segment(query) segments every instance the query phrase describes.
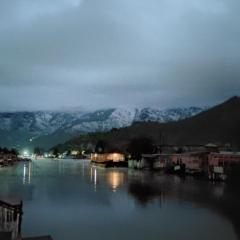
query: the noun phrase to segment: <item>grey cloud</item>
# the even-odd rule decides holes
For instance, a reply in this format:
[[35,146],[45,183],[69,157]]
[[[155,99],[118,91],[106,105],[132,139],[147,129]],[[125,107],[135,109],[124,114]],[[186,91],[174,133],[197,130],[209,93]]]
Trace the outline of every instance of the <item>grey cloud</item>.
[[94,108],[116,106],[146,106],[150,105],[162,107],[194,104],[203,105],[215,103],[240,92],[240,70],[238,66],[240,61],[240,38],[239,17],[240,3],[236,0],[179,0],[100,0],[62,0],[10,1],[2,0],[0,4],[0,91],[1,109],[31,109],[58,108],[62,106],[82,106]]

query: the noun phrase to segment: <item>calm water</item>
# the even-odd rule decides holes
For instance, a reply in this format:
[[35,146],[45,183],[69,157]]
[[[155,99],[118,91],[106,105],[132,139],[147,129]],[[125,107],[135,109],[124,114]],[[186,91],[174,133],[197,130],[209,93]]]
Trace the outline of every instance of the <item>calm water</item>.
[[175,176],[165,176],[158,173],[144,172],[126,169],[109,169],[93,168],[89,165],[89,161],[63,160],[40,160],[30,163],[22,163],[12,167],[0,169],[0,199],[12,201],[22,199],[24,204],[23,229],[23,236],[51,234],[55,240],[90,240],[94,239],[115,240],[131,239],[146,240],[205,239],[231,240],[240,238],[240,211],[239,206],[240,194],[237,188],[223,184],[214,184],[202,181],[197,181],[190,178],[182,179]]

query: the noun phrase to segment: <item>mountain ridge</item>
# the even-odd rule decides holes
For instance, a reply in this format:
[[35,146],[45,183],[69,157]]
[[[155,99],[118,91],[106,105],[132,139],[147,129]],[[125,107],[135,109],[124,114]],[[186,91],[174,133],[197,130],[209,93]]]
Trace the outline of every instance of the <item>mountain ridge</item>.
[[151,139],[157,145],[165,144],[170,145],[205,145],[211,142],[220,145],[230,145],[240,149],[240,97],[234,97],[222,103],[211,108],[205,110],[194,116],[182,120],[163,123],[151,122],[138,122],[130,126],[118,130],[100,134],[95,134],[93,133],[86,136],[75,138],[58,147],[62,151],[73,147],[84,148],[90,144],[94,145],[100,140],[105,142],[109,149],[117,149],[121,151],[126,151],[128,144],[132,139],[144,137]]
[[64,112],[52,111],[40,111],[8,112],[4,113],[0,111],[0,146],[15,147],[19,148],[39,146],[41,147],[48,148],[56,144],[66,141],[72,137],[91,132],[103,132],[108,131],[114,128],[121,128],[129,126],[135,122],[166,122],[177,121],[194,115],[206,109],[199,107],[174,108],[162,110],[160,109],[149,108],[140,109],[136,108],[114,108],[99,110],[91,112],[75,111],[77,112],[69,111]]

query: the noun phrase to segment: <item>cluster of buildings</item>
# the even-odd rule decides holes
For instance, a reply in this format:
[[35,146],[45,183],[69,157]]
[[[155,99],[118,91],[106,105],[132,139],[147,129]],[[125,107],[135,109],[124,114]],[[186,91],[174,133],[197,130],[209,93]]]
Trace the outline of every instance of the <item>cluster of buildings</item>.
[[142,155],[142,159],[139,161],[129,160],[129,167],[134,168],[142,169],[146,168],[156,170],[163,170],[167,172],[176,172],[184,174],[189,174],[193,175],[204,176],[211,180],[225,180],[229,177],[240,176],[240,152],[226,151],[220,151],[212,145],[211,146],[207,145],[204,150],[200,151],[193,151],[177,153],[167,153],[145,154]]
[[159,151],[159,152],[151,154],[142,154],[142,158],[139,160],[131,159],[131,157],[127,158],[123,153],[110,153],[92,154],[91,161],[95,164],[99,164],[107,167],[112,165],[117,166],[123,166],[125,162],[129,168],[140,169],[162,170],[169,173],[175,173],[188,174],[198,176],[204,176],[211,180],[225,180],[229,177],[240,176],[240,152],[234,151],[223,151],[218,149],[218,147],[212,144],[209,144],[205,146],[185,146],[180,148],[176,146],[162,146]]

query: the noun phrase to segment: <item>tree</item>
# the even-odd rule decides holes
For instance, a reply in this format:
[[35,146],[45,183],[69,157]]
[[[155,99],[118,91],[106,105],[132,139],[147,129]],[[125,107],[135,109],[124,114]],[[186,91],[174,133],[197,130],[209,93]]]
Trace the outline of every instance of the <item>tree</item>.
[[106,146],[106,142],[102,140],[98,140],[97,144],[96,142],[95,151],[97,153],[103,153],[105,150]]
[[40,156],[38,155],[43,155],[43,151],[44,153],[43,149],[39,148],[40,147],[35,147],[34,150],[34,154]]
[[66,155],[69,156],[71,155],[71,150],[67,150],[67,151]]
[[4,154],[9,154],[10,152],[5,146],[2,150]]
[[135,138],[131,140],[128,147],[128,151],[133,159],[138,160],[140,160],[142,154],[146,154],[153,153],[154,149],[154,147],[152,139],[145,137],[138,137],[140,138]]
[[58,157],[60,153],[59,154],[59,150],[56,146],[53,150],[53,153],[54,157],[58,158]]
[[13,148],[12,150],[11,148],[11,152],[10,150],[11,154],[18,156],[16,155],[20,155],[19,154],[17,150]]
[[117,132],[118,130],[118,128],[112,128],[111,130],[112,134],[113,132]]

